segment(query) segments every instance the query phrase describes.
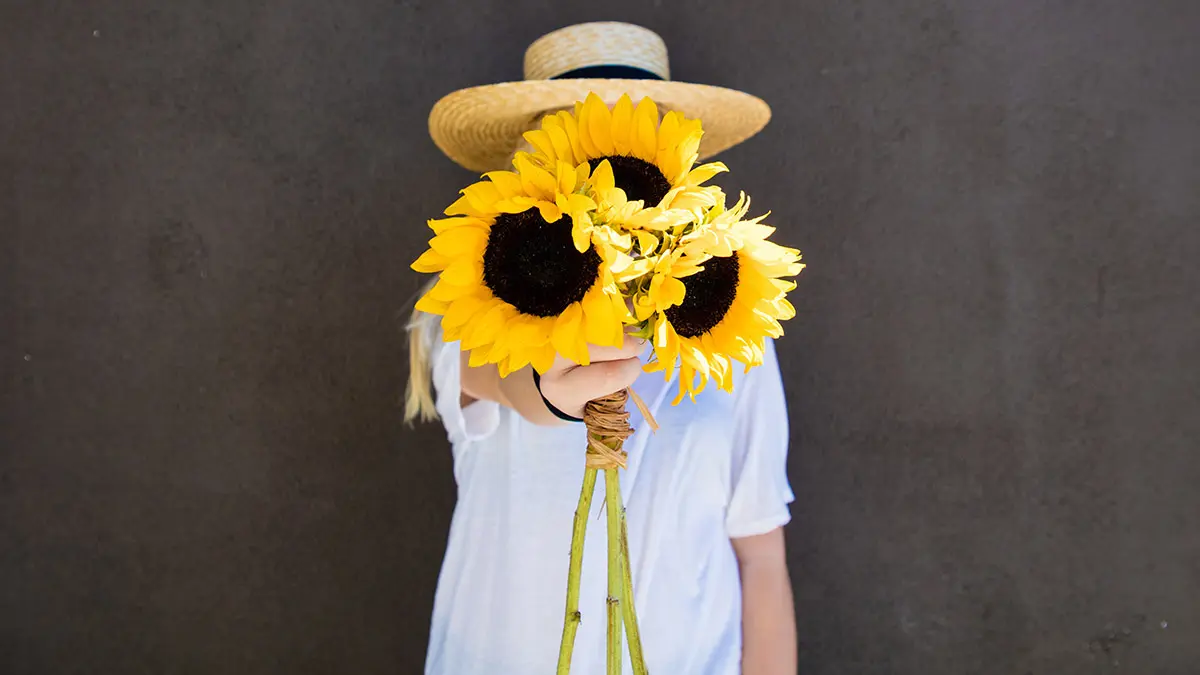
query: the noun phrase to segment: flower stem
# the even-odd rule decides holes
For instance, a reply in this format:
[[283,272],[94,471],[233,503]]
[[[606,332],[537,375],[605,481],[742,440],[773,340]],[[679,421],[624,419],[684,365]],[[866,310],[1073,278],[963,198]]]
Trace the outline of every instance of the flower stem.
[[608,619],[607,642],[607,675],[621,675],[622,645],[622,585],[620,521],[623,508],[620,490],[618,468],[605,469],[606,489],[606,506],[608,533]]
[[556,675],[568,675],[570,668],[576,633],[582,617],[579,611],[580,579],[585,535],[590,507],[597,479],[597,469],[589,468],[585,471],[579,499],[575,513],[570,554],[565,617]]
[[620,509],[620,534],[622,585],[622,596],[625,600],[624,613],[624,620],[633,671],[635,675],[647,675],[637,619],[636,615],[630,563],[626,521],[624,508]]

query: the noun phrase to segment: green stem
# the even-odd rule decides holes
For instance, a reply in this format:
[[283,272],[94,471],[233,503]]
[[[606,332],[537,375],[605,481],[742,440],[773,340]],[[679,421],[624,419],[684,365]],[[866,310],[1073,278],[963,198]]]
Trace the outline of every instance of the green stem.
[[585,471],[579,499],[575,513],[570,553],[565,618],[556,675],[569,675],[575,638],[581,618],[579,610],[580,580],[585,535],[590,507],[597,479],[597,470],[589,467]]
[[635,675],[647,675],[637,619],[636,615],[629,554],[625,511],[623,506],[620,510],[620,543],[621,547],[622,595],[625,600],[624,615],[625,627],[633,671]]
[[620,533],[620,516],[623,509],[620,491],[618,468],[605,469],[606,489],[606,506],[608,533],[608,620],[607,643],[607,675],[621,675],[622,652],[621,648],[622,610],[622,583]]

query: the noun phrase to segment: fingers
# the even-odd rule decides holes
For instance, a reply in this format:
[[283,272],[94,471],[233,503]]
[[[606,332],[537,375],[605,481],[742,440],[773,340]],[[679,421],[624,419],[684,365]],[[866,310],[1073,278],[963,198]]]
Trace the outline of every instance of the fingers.
[[647,343],[645,340],[626,335],[623,344],[620,348],[589,345],[589,355],[592,362],[616,361],[639,357],[644,350]]
[[636,380],[642,369],[642,362],[638,357],[598,362],[586,367],[577,368],[563,375],[564,384],[579,390],[584,402],[614,393],[628,387]]
[[631,386],[641,373],[643,364],[639,357],[603,361],[544,376],[542,382],[542,394],[556,407],[577,417],[581,417],[584,405],[591,400],[609,395]]

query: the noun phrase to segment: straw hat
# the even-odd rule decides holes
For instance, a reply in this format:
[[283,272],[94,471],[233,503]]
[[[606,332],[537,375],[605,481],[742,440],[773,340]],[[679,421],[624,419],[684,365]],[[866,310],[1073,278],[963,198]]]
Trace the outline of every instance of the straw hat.
[[611,105],[626,92],[636,101],[647,96],[663,107],[701,121],[705,131],[699,151],[702,160],[743,141],[760,131],[770,119],[770,108],[763,100],[746,93],[716,86],[670,81],[666,45],[659,35],[643,27],[619,22],[601,22],[572,25],[539,38],[525,51],[524,80],[458,90],[437,101],[431,112],[428,125],[435,144],[452,160],[471,171],[482,172],[504,168],[522,136],[544,113],[569,108],[593,91]]

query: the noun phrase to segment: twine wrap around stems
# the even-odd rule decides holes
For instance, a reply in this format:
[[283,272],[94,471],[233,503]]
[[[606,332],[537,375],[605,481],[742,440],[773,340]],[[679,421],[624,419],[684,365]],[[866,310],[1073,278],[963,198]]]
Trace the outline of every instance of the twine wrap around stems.
[[608,396],[591,401],[585,406],[583,419],[587,429],[588,445],[586,455],[586,467],[590,469],[606,470],[626,467],[627,454],[623,449],[623,443],[633,432],[626,407],[628,396],[627,390],[622,390]]

